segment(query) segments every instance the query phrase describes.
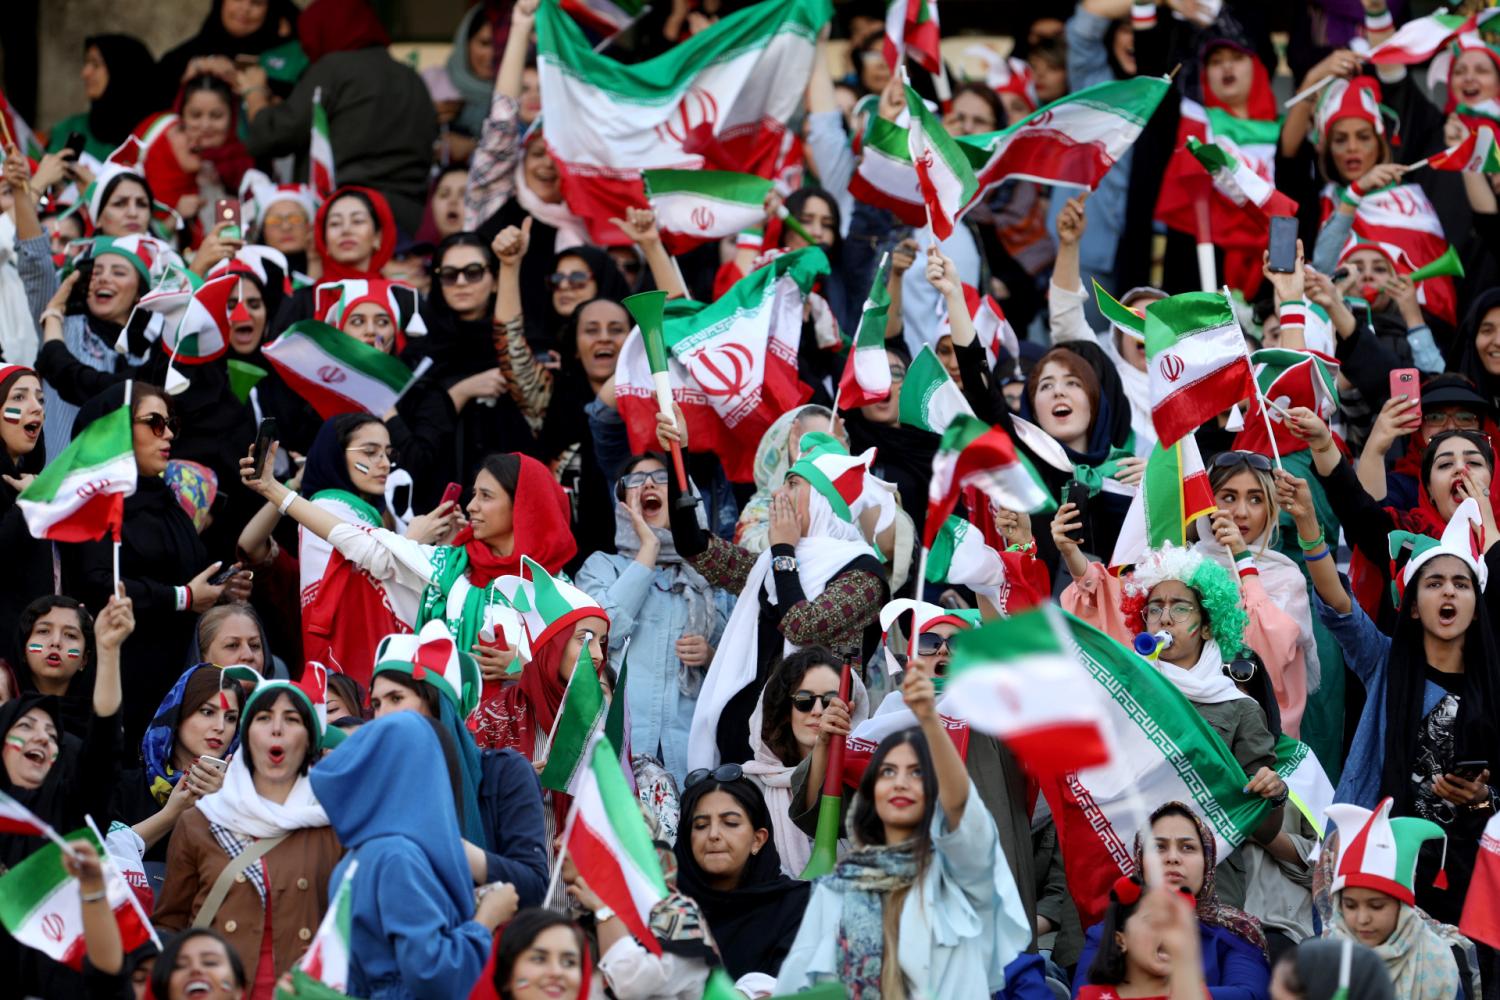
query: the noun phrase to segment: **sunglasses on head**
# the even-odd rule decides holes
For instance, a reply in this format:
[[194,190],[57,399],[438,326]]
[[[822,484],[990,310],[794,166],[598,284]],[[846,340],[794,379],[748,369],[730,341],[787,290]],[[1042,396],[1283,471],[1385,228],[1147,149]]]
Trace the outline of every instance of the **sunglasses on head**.
[[689,789],[710,778],[721,784],[740,780],[745,776],[741,764],[733,763],[726,763],[713,769],[703,768],[695,769],[687,775],[683,788]]
[[822,693],[815,693],[804,690],[800,690],[792,695],[791,700],[792,707],[801,714],[810,713],[816,704],[825,710],[838,695],[838,691],[830,691]]
[[1257,471],[1268,472],[1272,469],[1272,462],[1268,457],[1254,452],[1239,450],[1233,450],[1220,453],[1213,458],[1213,465],[1217,468],[1233,468],[1243,464]]
[[443,286],[449,287],[462,283],[473,284],[480,281],[489,270],[482,264],[477,262],[468,264],[462,268],[451,266],[443,266],[436,269],[434,273]]
[[593,279],[593,275],[586,271],[573,271],[569,272],[557,272],[547,276],[547,283],[554,290],[565,286],[574,289],[581,288]]
[[175,437],[179,429],[179,422],[176,416],[167,416],[157,413],[153,413],[143,416],[134,418],[134,423],[146,426],[155,438],[163,438],[169,430]]
[[917,651],[920,656],[933,656],[943,649],[951,649],[950,642],[952,637],[931,631],[927,631],[919,634],[917,638]]

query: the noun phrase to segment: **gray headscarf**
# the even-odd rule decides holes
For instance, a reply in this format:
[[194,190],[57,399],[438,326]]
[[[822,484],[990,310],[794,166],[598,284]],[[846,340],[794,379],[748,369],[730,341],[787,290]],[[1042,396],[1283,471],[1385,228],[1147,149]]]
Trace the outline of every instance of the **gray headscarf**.
[[1350,964],[1347,996],[1361,1000],[1395,1000],[1394,989],[1383,961],[1372,949],[1347,939],[1322,938],[1305,940],[1296,948],[1294,959],[1297,977],[1303,985],[1302,996],[1307,1000],[1331,1000],[1339,990],[1343,956],[1346,949],[1350,950]]

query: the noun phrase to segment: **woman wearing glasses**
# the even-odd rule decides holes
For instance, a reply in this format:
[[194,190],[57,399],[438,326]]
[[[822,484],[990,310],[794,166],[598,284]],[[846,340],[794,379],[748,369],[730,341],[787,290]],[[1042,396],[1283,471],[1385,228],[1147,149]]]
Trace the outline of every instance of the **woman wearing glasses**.
[[[119,577],[133,603],[138,626],[121,651],[123,670],[132,679],[125,692],[124,721],[126,745],[138,745],[158,704],[176,681],[191,644],[196,617],[226,597],[247,598],[250,581],[241,575],[216,583],[210,581],[222,564],[212,561],[192,522],[161,477],[172,454],[178,426],[170,398],[158,387],[139,382],[120,382],[84,405],[74,425],[75,434],[125,405],[128,388],[137,479],[136,491],[125,499],[119,558]],[[60,545],[64,591],[91,607],[102,607],[114,589],[114,543],[107,537],[102,540]]]
[[659,759],[679,784],[687,774],[687,735],[703,678],[733,604],[732,595],[708,583],[676,550],[670,530],[667,503],[668,469],[663,456],[650,453],[630,458],[617,479],[614,541],[616,552],[595,551],[580,569],[577,584],[606,610],[613,625],[611,664],[617,675],[623,670],[626,641],[632,650],[625,696],[629,700],[633,750]]

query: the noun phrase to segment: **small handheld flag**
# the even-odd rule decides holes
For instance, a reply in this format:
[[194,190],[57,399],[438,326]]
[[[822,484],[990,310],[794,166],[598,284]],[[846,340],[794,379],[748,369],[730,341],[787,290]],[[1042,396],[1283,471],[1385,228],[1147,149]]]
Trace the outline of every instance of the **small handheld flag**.
[[[664,309],[667,295],[665,291],[657,290],[638,293],[624,299],[623,303],[640,328],[645,345],[659,412],[669,417],[674,417],[674,410],[669,371],[669,358],[664,339]],[[672,441],[672,458],[679,489],[684,497],[689,496],[688,481],[680,445]]]

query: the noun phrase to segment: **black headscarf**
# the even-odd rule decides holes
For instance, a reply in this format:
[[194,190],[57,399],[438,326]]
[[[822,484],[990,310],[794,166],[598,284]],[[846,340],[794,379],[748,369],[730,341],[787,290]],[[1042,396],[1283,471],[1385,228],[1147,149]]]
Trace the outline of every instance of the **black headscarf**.
[[[447,302],[441,283],[434,277],[431,290],[421,305],[421,313],[428,330],[427,336],[410,340],[401,359],[414,367],[423,355],[433,360],[431,376],[440,385],[449,386],[462,379],[497,367],[498,361],[494,340],[492,319],[494,300],[493,293],[478,320],[461,319]],[[431,257],[435,269],[441,265],[447,250],[455,246],[475,246],[470,238],[484,242],[478,233],[456,233],[444,239]],[[488,264],[494,259],[486,247],[477,247]]]
[[100,34],[84,38],[84,51],[96,47],[109,73],[109,81],[99,98],[91,102],[88,114],[88,127],[95,140],[117,147],[156,107],[149,89],[140,84],[151,79],[156,70],[156,62],[145,45],[135,37],[122,34]]
[[308,497],[315,497],[320,491],[332,489],[345,491],[363,499],[378,511],[384,511],[385,504],[384,497],[373,496],[360,491],[348,474],[347,457],[340,439],[345,428],[356,422],[368,422],[365,414],[340,414],[324,422],[307,454],[302,480],[302,493]]
[[[557,272],[559,263],[564,257],[575,256],[584,260],[595,280],[597,290],[594,297],[621,301],[631,293],[629,285],[608,253],[599,248],[584,243],[558,252],[554,256],[551,274]],[[550,286],[548,292],[548,310],[551,315],[548,333],[553,336],[557,335],[566,320],[551,307]]]
[[810,884],[782,875],[780,857],[771,838],[748,860],[739,887],[729,892],[714,889],[691,851],[692,815],[698,801],[711,792],[722,791],[734,797],[745,809],[754,829],[773,829],[767,805],[757,785],[745,778],[723,783],[708,778],[682,791],[679,830],[674,850],[678,863],[678,889],[698,902],[721,953],[725,969],[735,980],[751,971],[776,975],[795,937],[810,895]]
[[[196,34],[164,55],[158,65],[159,101],[165,105],[175,97],[188,63],[195,57],[217,55],[223,56],[258,55],[268,50],[297,39],[298,7],[290,0],[269,0],[265,21],[257,31],[243,38],[234,37],[224,27],[222,21],[223,0],[213,0],[211,8]],[[292,30],[283,38],[278,31],[282,21],[286,21]]]
[[1500,308],[1500,288],[1493,288],[1480,293],[1475,299],[1464,319],[1453,348],[1454,357],[1450,359],[1449,370],[1456,370],[1473,381],[1481,393],[1496,409],[1500,411],[1500,376],[1492,374],[1486,370],[1479,356],[1476,341],[1478,329],[1485,315],[1492,309]]
[[[0,474],[16,478],[23,475],[40,473],[46,463],[45,431],[38,434],[35,448],[17,461],[12,461],[6,448],[0,446]],[[40,380],[40,376],[32,368],[18,368],[0,381],[0,400],[6,397],[15,381],[24,376],[29,375]],[[0,514],[8,511],[15,502],[18,492],[0,479]]]
[[[1093,368],[1100,385],[1098,411],[1094,414],[1086,453],[1078,454],[1064,444],[1064,449],[1076,464],[1096,465],[1106,460],[1110,447],[1124,447],[1131,434],[1129,402],[1125,395],[1118,371],[1099,346],[1090,342],[1073,341],[1055,346],[1069,350],[1079,355]],[[1036,416],[1029,398],[1023,397],[1021,414],[1026,420],[1036,423]]]
[[[29,711],[39,708],[52,717],[58,735],[59,755],[41,785],[34,789],[26,789],[13,784],[6,769],[0,764],[0,790],[53,826],[67,832],[81,821],[81,817],[63,815],[65,799],[81,744],[78,738],[67,734],[64,730],[57,699],[32,692],[25,692],[8,702],[0,703],[0,737],[4,736]],[[42,838],[0,834],[0,867],[10,868],[43,845]]]

